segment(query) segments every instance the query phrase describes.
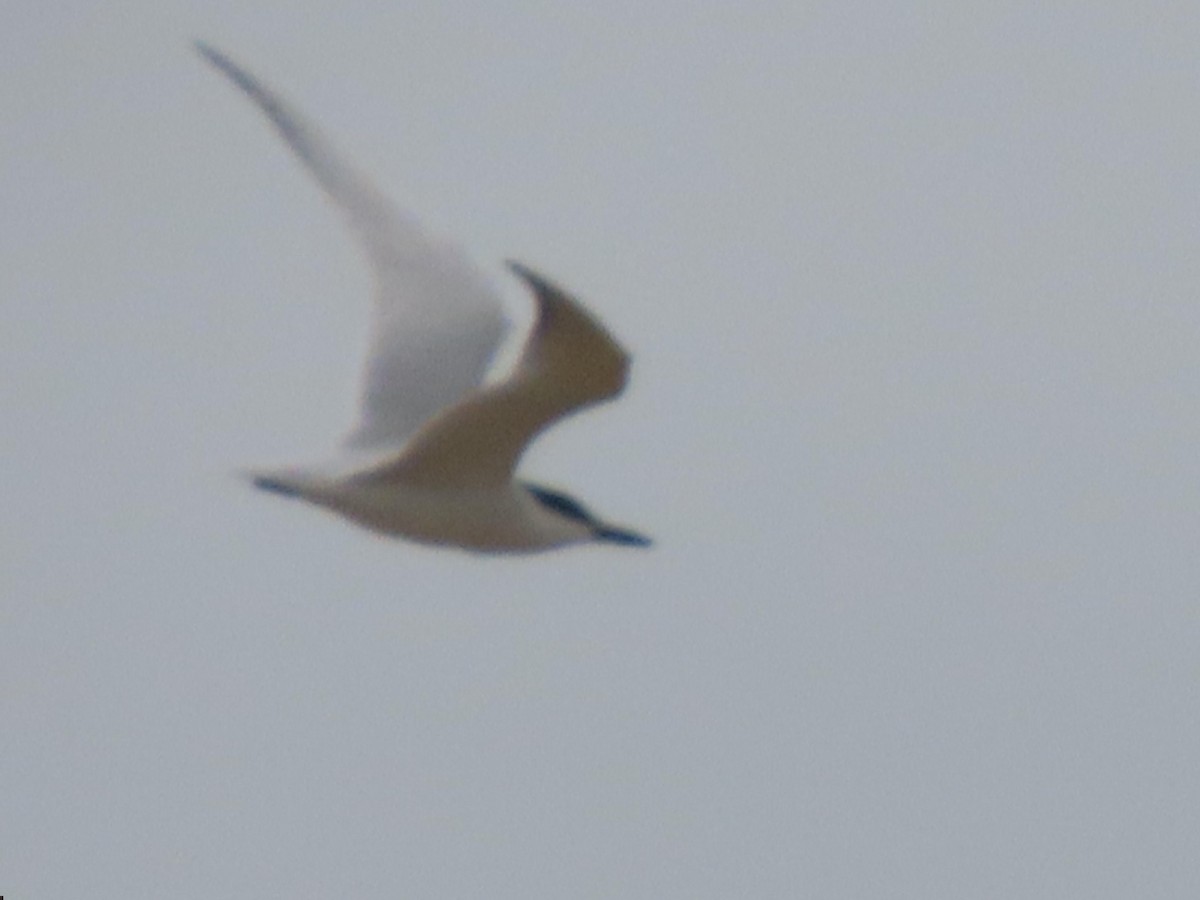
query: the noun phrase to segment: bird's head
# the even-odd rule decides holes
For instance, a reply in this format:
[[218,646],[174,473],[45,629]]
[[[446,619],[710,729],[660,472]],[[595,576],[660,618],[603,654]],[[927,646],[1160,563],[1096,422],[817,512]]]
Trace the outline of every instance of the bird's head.
[[650,538],[630,529],[609,524],[597,518],[581,503],[572,497],[560,491],[533,484],[527,483],[523,485],[542,507],[559,516],[584,525],[589,529],[593,540],[627,546],[647,547],[653,543]]

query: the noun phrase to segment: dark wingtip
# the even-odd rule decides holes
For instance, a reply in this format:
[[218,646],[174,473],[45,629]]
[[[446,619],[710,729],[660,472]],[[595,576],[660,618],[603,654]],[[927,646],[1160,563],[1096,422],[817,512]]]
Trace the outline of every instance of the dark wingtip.
[[[271,105],[271,100],[262,86],[248,72],[243,69],[228,56],[213,46],[202,40],[196,39],[193,43],[194,48],[204,59],[228,77],[239,87],[262,105]],[[268,109],[270,115],[273,111]]]
[[566,293],[563,289],[548,278],[532,269],[528,266],[514,259],[506,259],[505,264],[510,271],[526,283],[539,297],[547,295],[562,295]]
[[212,45],[202,39],[193,39],[192,44],[194,50],[209,61],[218,65],[223,65],[227,63],[227,58]]
[[595,538],[600,541],[624,546],[647,547],[652,546],[653,540],[646,536],[628,529],[609,526],[599,526],[593,532]]

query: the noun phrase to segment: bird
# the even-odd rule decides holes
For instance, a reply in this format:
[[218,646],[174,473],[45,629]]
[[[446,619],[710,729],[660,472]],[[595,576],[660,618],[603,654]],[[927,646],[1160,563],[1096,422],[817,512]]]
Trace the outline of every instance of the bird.
[[319,506],[376,533],[424,544],[490,554],[529,553],[588,543],[646,548],[652,540],[637,531],[602,520],[567,492],[516,477],[517,464],[533,438],[564,417],[619,396],[628,381],[630,355],[578,299],[547,277],[519,262],[507,261],[508,270],[532,293],[535,314],[516,362],[501,380],[487,378],[510,324],[500,295],[488,277],[457,244],[430,232],[388,198],[342,156],[320,129],[266,84],[212,45],[196,40],[195,49],[259,108],[346,220],[372,271],[374,283],[372,326],[356,425],[343,441],[335,464],[301,466],[246,473],[256,488]]

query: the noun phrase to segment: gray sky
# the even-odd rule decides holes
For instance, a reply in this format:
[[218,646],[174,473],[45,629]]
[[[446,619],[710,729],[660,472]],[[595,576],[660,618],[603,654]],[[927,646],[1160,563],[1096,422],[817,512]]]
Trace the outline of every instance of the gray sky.
[[[1200,894],[1200,417],[1199,211],[1200,12],[1194,3],[698,2],[97,3],[14,0],[0,33],[0,892],[9,897],[702,898],[1192,898]],[[367,314],[367,275],[336,216],[249,104],[190,52],[192,37],[209,39],[295,100],[408,208],[462,239],[485,263],[515,255],[576,289],[635,353],[634,383],[622,402],[563,426],[536,446],[525,471],[658,538],[651,553],[594,548],[523,559],[482,559],[373,538],[315,510],[254,493],[233,475],[240,467],[321,458],[349,422]]]

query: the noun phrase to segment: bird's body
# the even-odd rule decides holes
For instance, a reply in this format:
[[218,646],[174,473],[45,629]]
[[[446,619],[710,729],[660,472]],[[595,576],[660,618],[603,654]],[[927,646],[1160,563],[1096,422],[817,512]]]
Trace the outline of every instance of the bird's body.
[[428,488],[374,478],[369,470],[340,477],[323,475],[312,471],[300,470],[257,475],[254,480],[258,487],[289,496],[295,496],[335,512],[364,527],[384,535],[402,537],[421,543],[458,546],[486,552],[526,552],[548,549],[593,539],[592,529],[582,522],[557,514],[538,501],[535,494],[518,482],[483,488]]
[[618,395],[627,381],[628,355],[607,332],[571,295],[527,267],[511,262],[508,267],[534,292],[537,313],[519,360],[507,378],[485,385],[484,378],[507,327],[500,298],[470,261],[456,246],[428,235],[340,158],[328,141],[281,98],[218,51],[199,43],[198,50],[256,103],[347,218],[370,263],[376,281],[374,327],[358,424],[344,443],[360,462],[348,468],[295,468],[252,475],[257,487],[316,504],[377,532],[431,544],[456,546],[482,552],[529,552],[589,541],[643,546],[650,542],[635,532],[607,525],[566,494],[517,480],[513,473],[526,446],[543,430],[565,416]]

